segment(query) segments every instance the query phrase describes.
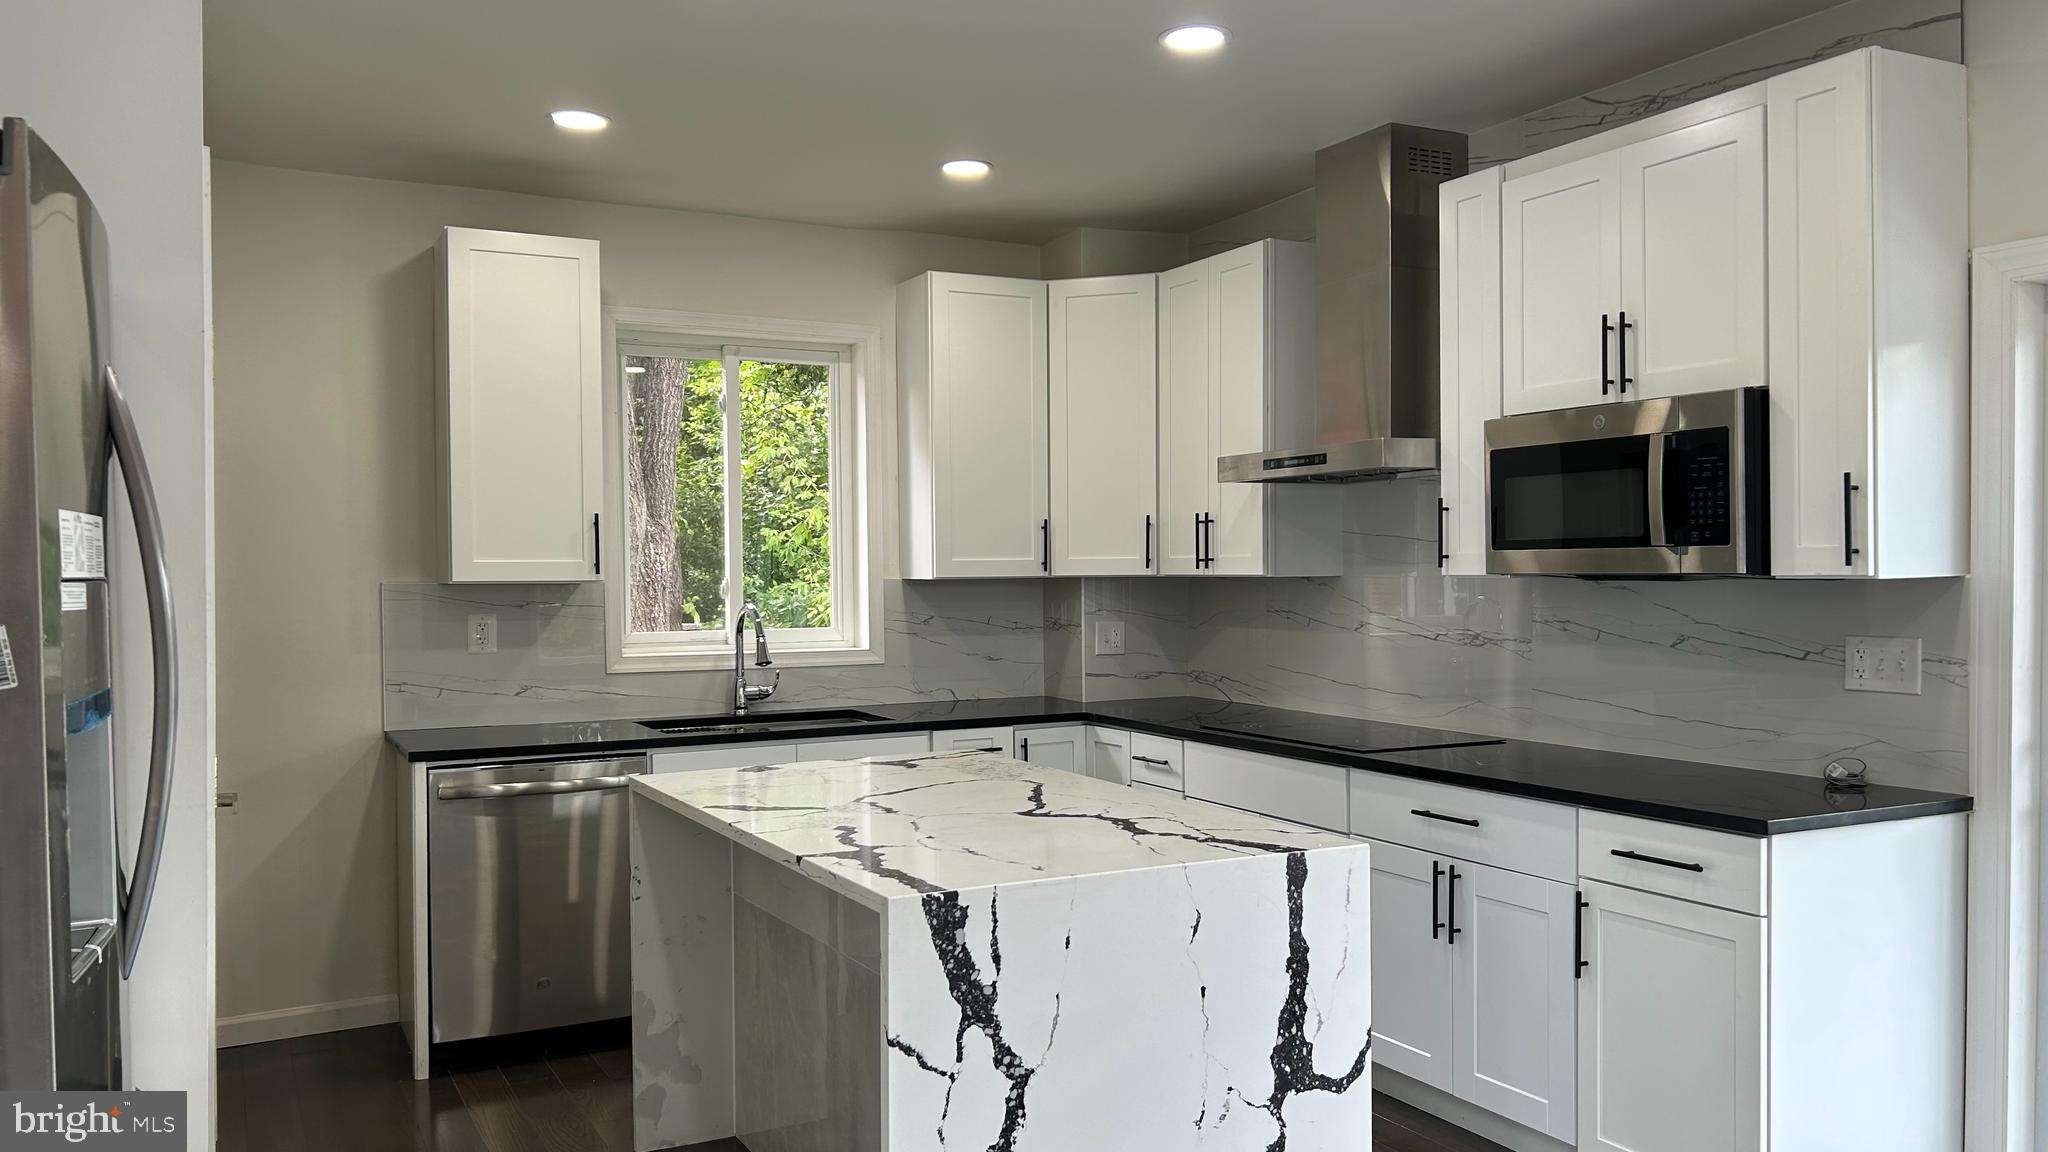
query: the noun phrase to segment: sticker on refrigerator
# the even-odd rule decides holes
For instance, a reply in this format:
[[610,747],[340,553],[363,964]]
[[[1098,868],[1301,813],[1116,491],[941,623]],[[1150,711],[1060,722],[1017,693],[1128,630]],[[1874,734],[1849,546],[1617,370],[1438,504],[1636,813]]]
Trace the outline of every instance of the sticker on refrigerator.
[[81,583],[67,583],[60,584],[60,606],[62,612],[75,612],[87,610],[89,606],[88,585]]
[[0,691],[15,688],[18,682],[6,625],[0,625]]
[[104,522],[102,517],[95,514],[59,509],[60,580],[105,580]]

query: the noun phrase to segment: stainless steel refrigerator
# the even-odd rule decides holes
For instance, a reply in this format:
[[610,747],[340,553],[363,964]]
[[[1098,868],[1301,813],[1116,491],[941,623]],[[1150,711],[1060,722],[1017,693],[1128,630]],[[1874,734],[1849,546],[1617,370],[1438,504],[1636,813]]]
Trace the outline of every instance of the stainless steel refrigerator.
[[[144,460],[112,365],[107,233],[87,194],[55,152],[20,119],[0,120],[0,1090],[121,1088],[121,982],[140,953],[163,842],[175,720],[175,639],[161,530]],[[145,592],[139,604],[111,605],[106,570],[108,501],[115,461],[134,515]],[[153,653],[152,700],[115,700],[112,611],[147,613]],[[151,709],[151,742],[147,767],[118,764],[112,726],[117,706]],[[125,793],[142,795],[135,850],[125,858],[117,801]],[[147,781],[126,782],[139,768]]]

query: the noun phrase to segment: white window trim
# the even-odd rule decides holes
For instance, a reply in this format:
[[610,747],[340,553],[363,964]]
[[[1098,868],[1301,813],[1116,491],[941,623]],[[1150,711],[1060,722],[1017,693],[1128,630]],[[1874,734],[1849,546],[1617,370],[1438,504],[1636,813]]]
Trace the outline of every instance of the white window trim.
[[[881,332],[875,326],[611,306],[604,309],[605,532],[600,542],[606,605],[607,669],[612,672],[730,670],[733,663],[731,631],[719,630],[716,640],[636,639],[628,635],[624,417],[619,334],[674,334],[678,347],[782,354],[835,356],[833,413],[841,422],[833,447],[835,621],[844,618],[844,630],[822,638],[816,630],[769,630],[769,641],[778,668],[874,664],[883,662],[881,551],[875,539],[879,524],[871,503],[878,486],[873,455],[875,396],[883,366]],[[736,446],[728,444],[728,469],[738,467]]]

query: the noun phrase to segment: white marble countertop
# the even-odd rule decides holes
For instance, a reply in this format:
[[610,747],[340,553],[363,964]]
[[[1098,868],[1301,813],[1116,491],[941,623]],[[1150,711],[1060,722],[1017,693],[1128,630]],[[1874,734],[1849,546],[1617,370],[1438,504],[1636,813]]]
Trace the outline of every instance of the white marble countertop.
[[991,886],[1357,845],[1356,841],[1267,817],[1120,785],[987,753],[961,752],[895,760],[821,761],[633,777],[633,791],[879,910],[895,899]]

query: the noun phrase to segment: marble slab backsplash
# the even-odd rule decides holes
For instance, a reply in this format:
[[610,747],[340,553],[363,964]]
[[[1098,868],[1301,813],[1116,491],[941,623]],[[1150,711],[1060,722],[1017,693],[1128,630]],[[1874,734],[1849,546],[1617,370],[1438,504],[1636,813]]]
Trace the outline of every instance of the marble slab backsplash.
[[1475,168],[1503,163],[1730,90],[1837,55],[1867,47],[1882,47],[1953,61],[1962,60],[1962,6],[1960,0],[1853,0],[1610,86],[1471,134],[1469,151]]
[[[393,581],[382,586],[383,719],[387,729],[649,717],[719,710],[731,705],[731,672],[608,673],[606,666],[602,585],[451,585]],[[851,704],[1034,695],[1044,692],[1047,626],[1043,581],[884,582],[884,664],[785,669],[776,702]],[[477,611],[497,614],[498,652],[476,655],[466,650],[467,617]]]
[[[1677,581],[1600,581],[1544,577],[1443,577],[1435,570],[1436,482],[1423,477],[1346,488],[1346,575],[1327,579],[1165,579],[1086,582],[1081,615],[1125,617],[1128,657],[1087,658],[1086,692],[1097,698],[1183,693],[1580,746],[1816,774],[1833,756],[1860,756],[1885,783],[1967,791],[1967,601],[1963,580],[1871,581],[1696,579]],[[1844,688],[1844,639],[1849,636],[1918,636],[1923,640],[1922,696],[1848,692]]]

